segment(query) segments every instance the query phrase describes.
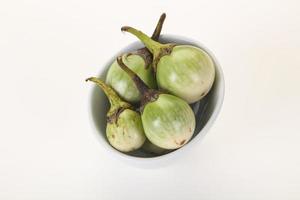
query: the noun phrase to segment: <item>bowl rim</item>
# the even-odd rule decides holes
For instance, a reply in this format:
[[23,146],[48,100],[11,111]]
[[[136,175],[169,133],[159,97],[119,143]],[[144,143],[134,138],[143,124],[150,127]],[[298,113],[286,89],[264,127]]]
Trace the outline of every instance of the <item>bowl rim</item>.
[[[221,110],[223,104],[225,93],[225,85],[224,74],[220,65],[214,54],[205,46],[200,42],[194,39],[188,38],[184,36],[171,34],[161,34],[160,39],[176,40],[180,40],[189,41],[189,43],[192,43],[204,50],[209,54],[214,62],[216,70],[219,75],[219,85],[217,93],[218,97],[214,108],[211,116],[207,122],[201,130],[193,139],[189,141],[189,143],[178,149],[169,153],[162,155],[154,157],[138,157],[129,155],[121,152],[115,149],[110,145],[109,145],[107,141],[101,137],[95,124],[93,120],[93,117],[91,109],[91,105],[94,87],[91,88],[89,92],[88,105],[88,113],[90,121],[93,131],[102,145],[108,152],[113,154],[126,161],[134,161],[140,163],[147,163],[157,161],[168,160],[175,156],[177,156],[185,152],[198,142],[202,141],[205,136],[213,125],[217,118]],[[133,48],[137,48],[142,42],[136,41],[131,43],[124,47],[106,62],[105,63],[98,73],[98,76],[104,73],[105,70],[107,70],[107,66],[110,65],[115,58],[122,53],[127,51]]]

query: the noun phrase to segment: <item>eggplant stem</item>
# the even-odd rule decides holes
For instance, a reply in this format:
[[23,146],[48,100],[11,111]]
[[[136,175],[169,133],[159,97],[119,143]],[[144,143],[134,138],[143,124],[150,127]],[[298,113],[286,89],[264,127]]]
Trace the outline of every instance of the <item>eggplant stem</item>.
[[161,33],[162,27],[166,17],[166,15],[164,12],[160,17],[155,29],[151,37],[151,39],[156,40],[154,41],[158,41],[159,37]]
[[155,74],[157,70],[157,65],[161,57],[165,56],[166,55],[170,55],[175,45],[175,44],[170,43],[168,44],[162,44],[153,40],[148,36],[142,32],[134,28],[127,26],[125,26],[120,29],[123,31],[125,31],[130,33],[136,36],[146,47],[153,55],[153,58],[152,67],[154,71]]
[[134,82],[137,88],[142,95],[143,95],[150,89],[140,77],[133,71],[127,66],[125,64],[122,60],[122,56],[118,56],[117,59],[118,64],[128,75]]
[[160,49],[163,45],[153,40],[148,36],[142,32],[136,29],[129,26],[124,26],[120,29],[123,31],[128,32],[134,35],[142,41],[147,48],[152,54],[156,54],[158,53]]
[[121,100],[121,99],[115,91],[110,86],[106,84],[101,80],[95,77],[89,77],[91,78],[87,78],[86,81],[91,81],[97,84],[103,91],[107,97],[110,103],[112,108],[115,109],[119,107],[128,107],[129,104]]

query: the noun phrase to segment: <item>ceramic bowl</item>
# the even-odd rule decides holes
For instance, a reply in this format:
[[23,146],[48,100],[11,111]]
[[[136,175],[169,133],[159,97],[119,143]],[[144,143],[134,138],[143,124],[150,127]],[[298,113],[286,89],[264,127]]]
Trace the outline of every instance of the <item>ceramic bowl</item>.
[[[106,116],[109,106],[107,99],[102,91],[98,87],[94,85],[91,90],[91,94],[89,98],[88,108],[92,126],[102,147],[106,149],[107,153],[111,153],[120,158],[128,161],[139,162],[147,162],[147,163],[160,160],[164,160],[172,158],[184,152],[200,142],[212,126],[218,115],[222,106],[224,95],[224,89],[225,87],[223,74],[221,68],[214,55],[205,47],[200,43],[194,40],[180,36],[174,35],[162,35],[160,38],[160,42],[164,43],[168,43],[170,42],[180,44],[188,44],[196,46],[207,52],[212,58],[215,64],[216,74],[215,80],[212,88],[208,94],[201,100],[191,106],[195,112],[196,120],[196,128],[192,139],[185,145],[181,148],[159,156],[139,150],[129,153],[122,153],[112,147],[108,142],[105,135],[106,123]],[[117,56],[125,52],[130,52],[143,47],[142,43],[137,41],[125,47],[119,52],[112,56],[99,72],[98,77],[105,81],[106,74],[110,66]],[[192,154],[192,151],[188,152]]]

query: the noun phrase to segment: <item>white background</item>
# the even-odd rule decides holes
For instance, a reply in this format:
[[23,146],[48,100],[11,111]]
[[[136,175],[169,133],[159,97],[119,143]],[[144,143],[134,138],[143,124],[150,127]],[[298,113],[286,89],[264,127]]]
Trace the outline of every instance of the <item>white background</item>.
[[[0,200],[46,200],[59,199],[110,200],[129,199],[134,200],[173,199],[202,199],[206,200],[265,199],[300,199],[300,116],[300,2],[295,0],[209,1],[152,1],[48,0],[0,0]],[[202,142],[197,145],[188,153],[166,166],[159,166],[148,169],[139,168],[112,157],[100,144],[93,132],[88,116],[87,99],[92,86],[83,81],[87,77],[97,75],[104,63],[121,48],[134,41],[135,37],[120,32],[121,25],[131,25],[151,33],[159,16],[163,12],[168,13],[162,33],[178,34],[198,40],[210,49],[217,57],[224,71],[226,82],[226,93],[222,110],[215,124]]]

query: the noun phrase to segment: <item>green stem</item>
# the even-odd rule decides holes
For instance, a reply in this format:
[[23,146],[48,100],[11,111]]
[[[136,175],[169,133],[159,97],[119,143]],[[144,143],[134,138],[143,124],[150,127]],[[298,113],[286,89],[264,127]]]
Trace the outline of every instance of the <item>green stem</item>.
[[121,107],[128,107],[129,104],[121,100],[121,99],[118,95],[111,87],[106,84],[101,80],[95,77],[91,77],[85,80],[87,81],[91,81],[95,83],[102,89],[109,100],[109,101],[111,105],[111,110],[113,110],[117,109]]
[[123,61],[122,60],[122,56],[118,56],[117,59],[118,64],[130,77],[134,82],[140,93],[143,95],[149,90],[149,88],[145,83],[138,75],[125,65]]
[[140,111],[143,112],[144,106],[149,102],[151,102],[157,100],[159,96],[160,92],[154,89],[150,89],[136,73],[134,72],[123,63],[122,58],[120,55],[117,59],[118,64],[130,77],[133,80],[141,95],[142,96],[140,104]]
[[141,40],[150,52],[155,55],[159,53],[161,47],[162,49],[163,45],[158,42],[157,42],[153,40],[148,36],[142,32],[134,28],[127,26],[125,26],[120,29],[123,31],[128,32],[134,35]]
[[160,58],[166,55],[170,55],[175,45],[175,44],[170,43],[168,44],[162,44],[153,40],[145,34],[142,32],[134,28],[127,26],[125,26],[120,29],[123,31],[125,31],[130,33],[134,35],[142,41],[146,47],[153,55],[152,67],[154,71],[155,74],[157,70],[157,67],[158,63],[160,59]]
[[151,37],[151,39],[156,40],[154,41],[158,41],[159,37],[160,36],[163,24],[166,17],[166,15],[164,12],[160,17],[155,29]]

